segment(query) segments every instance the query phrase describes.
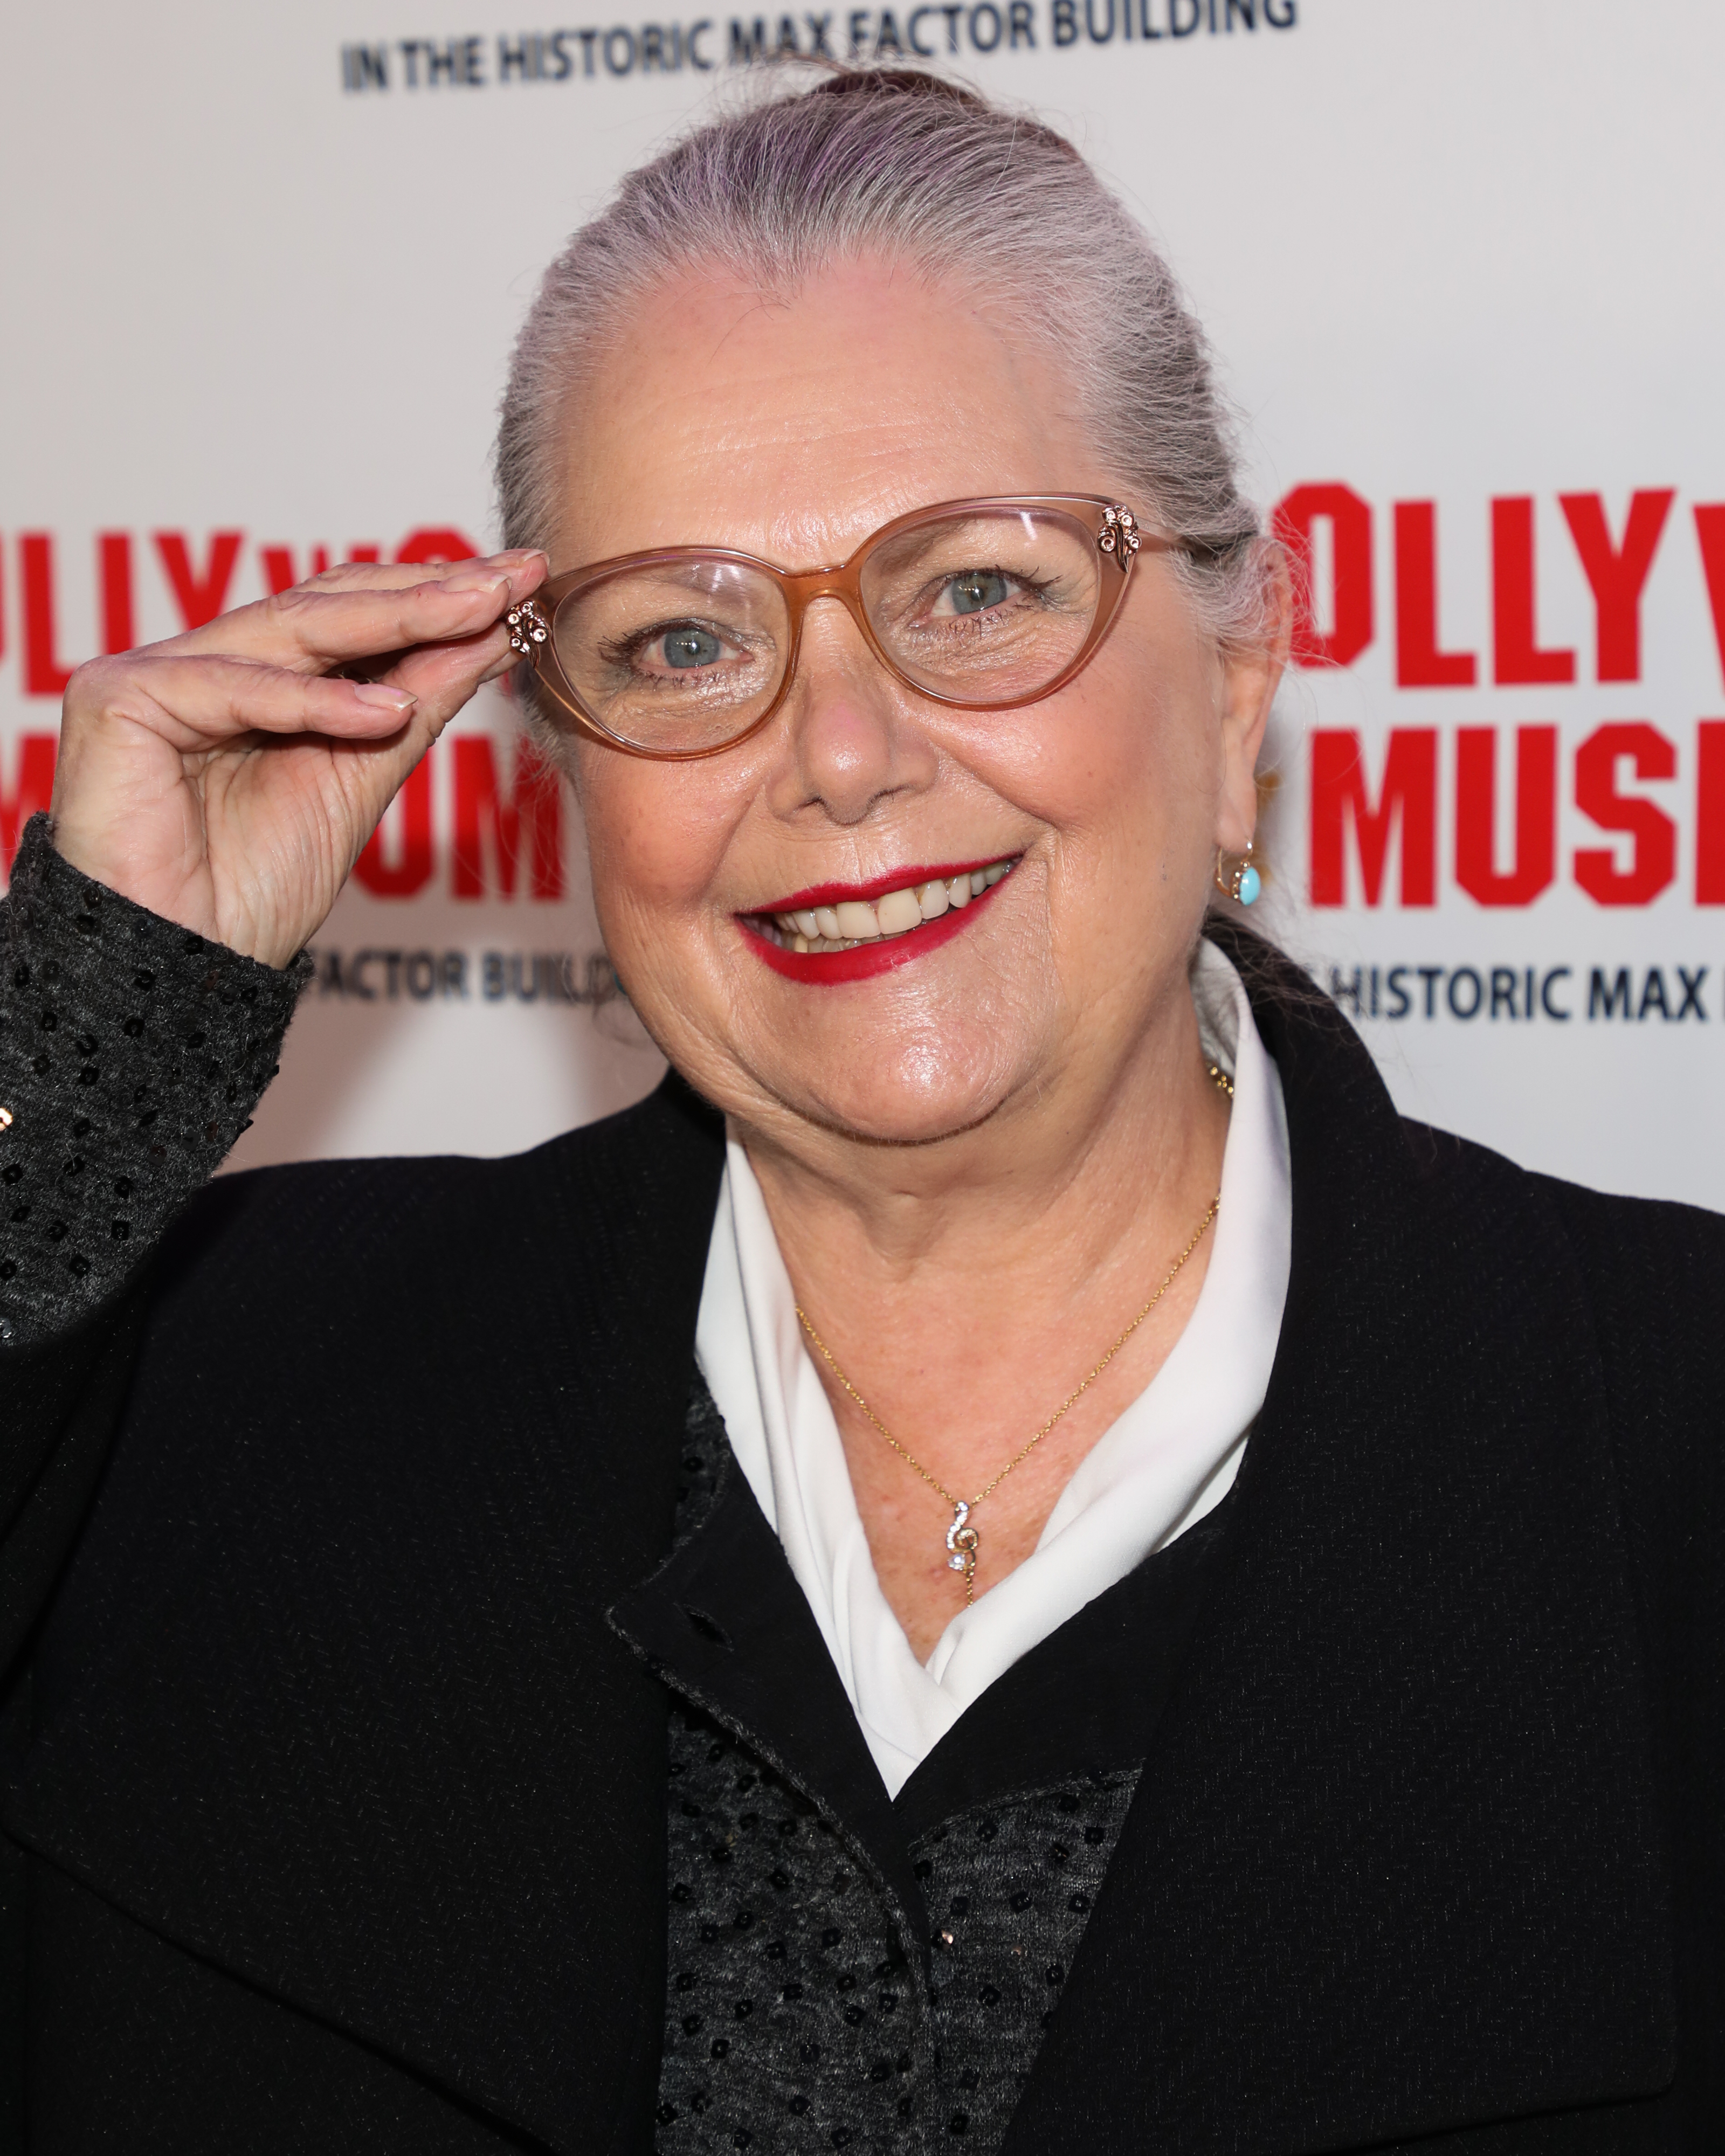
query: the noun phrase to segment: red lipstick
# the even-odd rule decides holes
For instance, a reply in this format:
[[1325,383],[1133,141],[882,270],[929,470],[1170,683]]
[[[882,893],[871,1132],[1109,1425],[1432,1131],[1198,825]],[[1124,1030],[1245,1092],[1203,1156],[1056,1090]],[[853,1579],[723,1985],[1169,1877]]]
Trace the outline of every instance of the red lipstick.
[[913,866],[887,872],[865,882],[848,884],[833,882],[814,886],[751,910],[757,916],[768,916],[850,901],[870,901],[896,890],[911,888],[937,880],[948,883],[958,875],[987,869],[1007,856],[995,855],[978,860],[940,866]]
[[[926,954],[959,933],[1011,880],[1010,873],[960,907],[955,907],[916,929],[834,952],[798,952],[770,940],[754,925],[757,916],[738,916],[748,945],[774,972],[788,979],[811,985],[839,985],[875,978]],[[762,914],[778,913],[875,897],[911,884],[952,878],[964,871],[955,865],[946,870],[901,871],[865,885],[824,885],[760,910]],[[991,866],[992,862],[978,862],[973,867]]]

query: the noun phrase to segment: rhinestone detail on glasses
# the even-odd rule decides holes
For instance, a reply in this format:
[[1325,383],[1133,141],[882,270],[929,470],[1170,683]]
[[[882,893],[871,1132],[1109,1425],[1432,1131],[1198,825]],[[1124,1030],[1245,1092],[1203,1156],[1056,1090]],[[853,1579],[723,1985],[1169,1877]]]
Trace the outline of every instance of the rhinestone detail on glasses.
[[549,624],[536,603],[530,598],[508,612],[505,619],[510,631],[510,647],[522,657],[531,658],[535,647],[546,644],[549,634]]
[[1115,503],[1103,509],[1103,527],[1097,538],[1098,549],[1115,558],[1123,573],[1131,558],[1140,551],[1141,542],[1136,518],[1129,508]]

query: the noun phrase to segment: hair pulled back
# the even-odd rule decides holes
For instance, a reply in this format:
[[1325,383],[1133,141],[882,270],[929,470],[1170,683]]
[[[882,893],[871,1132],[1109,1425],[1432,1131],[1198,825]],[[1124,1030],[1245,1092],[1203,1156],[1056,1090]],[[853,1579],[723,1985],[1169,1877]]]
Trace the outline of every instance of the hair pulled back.
[[1240,493],[1237,452],[1205,340],[1162,255],[1072,145],[1055,131],[937,77],[909,69],[841,69],[799,95],[779,95],[700,126],[623,181],[609,206],[576,233],[546,273],[516,344],[501,411],[495,464],[506,546],[542,546],[554,528],[565,465],[562,434],[570,394],[627,329],[632,305],[665,278],[697,263],[786,292],[834,260],[882,254],[1011,310],[1062,367],[1091,435],[1142,516],[1220,550],[1205,561],[1169,557],[1214,634],[1229,646],[1253,642],[1265,624],[1269,568],[1257,515]]

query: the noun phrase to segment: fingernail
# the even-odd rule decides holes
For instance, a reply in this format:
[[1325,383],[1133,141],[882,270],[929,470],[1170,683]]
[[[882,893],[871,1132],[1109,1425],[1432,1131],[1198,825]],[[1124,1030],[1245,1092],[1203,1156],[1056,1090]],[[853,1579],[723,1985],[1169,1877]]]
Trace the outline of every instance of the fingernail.
[[408,692],[379,684],[356,684],[353,691],[356,699],[365,704],[389,711],[398,715],[404,715],[416,706],[418,698]]
[[439,588],[451,595],[465,595],[479,593],[496,593],[507,586],[508,578],[506,573],[490,567],[465,570],[439,581]]
[[522,548],[506,551],[493,557],[496,562],[512,563],[524,563],[536,560],[548,559],[543,550]]

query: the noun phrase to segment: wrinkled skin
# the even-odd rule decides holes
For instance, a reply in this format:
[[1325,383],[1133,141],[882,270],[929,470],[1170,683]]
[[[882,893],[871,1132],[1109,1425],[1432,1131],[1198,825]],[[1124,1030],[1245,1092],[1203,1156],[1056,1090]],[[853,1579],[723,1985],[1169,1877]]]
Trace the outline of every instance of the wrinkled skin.
[[[642,762],[582,738],[572,745],[606,940],[648,1028],[747,1143],[798,1296],[858,1390],[948,1488],[977,1491],[1086,1374],[1183,1249],[1218,1186],[1227,1109],[1204,1074],[1186,974],[1219,848],[1240,852],[1254,829],[1254,765],[1278,673],[1279,646],[1224,663],[1163,558],[1147,552],[1099,655],[1056,696],[1021,711],[972,715],[934,706],[886,674],[839,604],[816,603],[788,706],[759,736],[714,758],[681,765]],[[1045,357],[957,294],[869,262],[833,271],[779,300],[718,280],[681,280],[655,295],[619,362],[571,410],[566,511],[553,551],[559,567],[655,546],[721,543],[799,569],[839,562],[889,518],[932,501],[994,493],[1132,494],[1077,425],[1066,388]],[[762,962],[739,917],[814,884],[868,880],[900,867],[1009,857],[1019,865],[974,923],[927,955],[874,979],[834,988],[786,980]],[[963,1597],[942,1542],[950,1512],[829,1382],[879,1575],[920,1654],[930,1650]],[[1207,1241],[1116,1365],[983,1508],[983,1589],[1029,1552],[1072,1467],[1166,1357],[1202,1285]]]
[[[795,1289],[860,1390],[942,1481],[969,1492],[988,1479],[1096,1362],[1188,1240],[1219,1183],[1227,1107],[1204,1075],[1186,974],[1218,848],[1239,853],[1254,829],[1253,769],[1280,667],[1280,636],[1254,654],[1220,654],[1163,561],[1147,553],[1097,657],[1066,689],[1022,711],[971,715],[934,706],[886,675],[837,604],[816,603],[789,701],[759,736],[710,760],[655,764],[569,734],[607,945],[648,1029],[748,1147]],[[774,298],[711,276],[676,279],[644,302],[624,353],[567,411],[565,507],[551,547],[557,568],[655,545],[721,543],[799,568],[839,561],[888,518],[929,502],[971,495],[1079,492],[1140,501],[1081,428],[1056,368],[997,314],[888,264],[856,261]],[[313,937],[389,798],[455,710],[508,664],[502,613],[543,579],[546,557],[519,553],[446,571],[354,565],[168,643],[80,669],[68,691],[55,841],[77,866],[167,917],[279,966]],[[741,918],[811,884],[865,881],[901,867],[1012,858],[1013,874],[955,937],[886,974],[838,987],[788,981],[764,964]],[[1165,1358],[1202,1286],[1207,1240],[1108,1372],[982,1509],[983,1591],[1029,1553],[1075,1465]],[[963,1600],[942,1542],[949,1513],[829,1380],[860,1512],[885,1592],[922,1656]]]

